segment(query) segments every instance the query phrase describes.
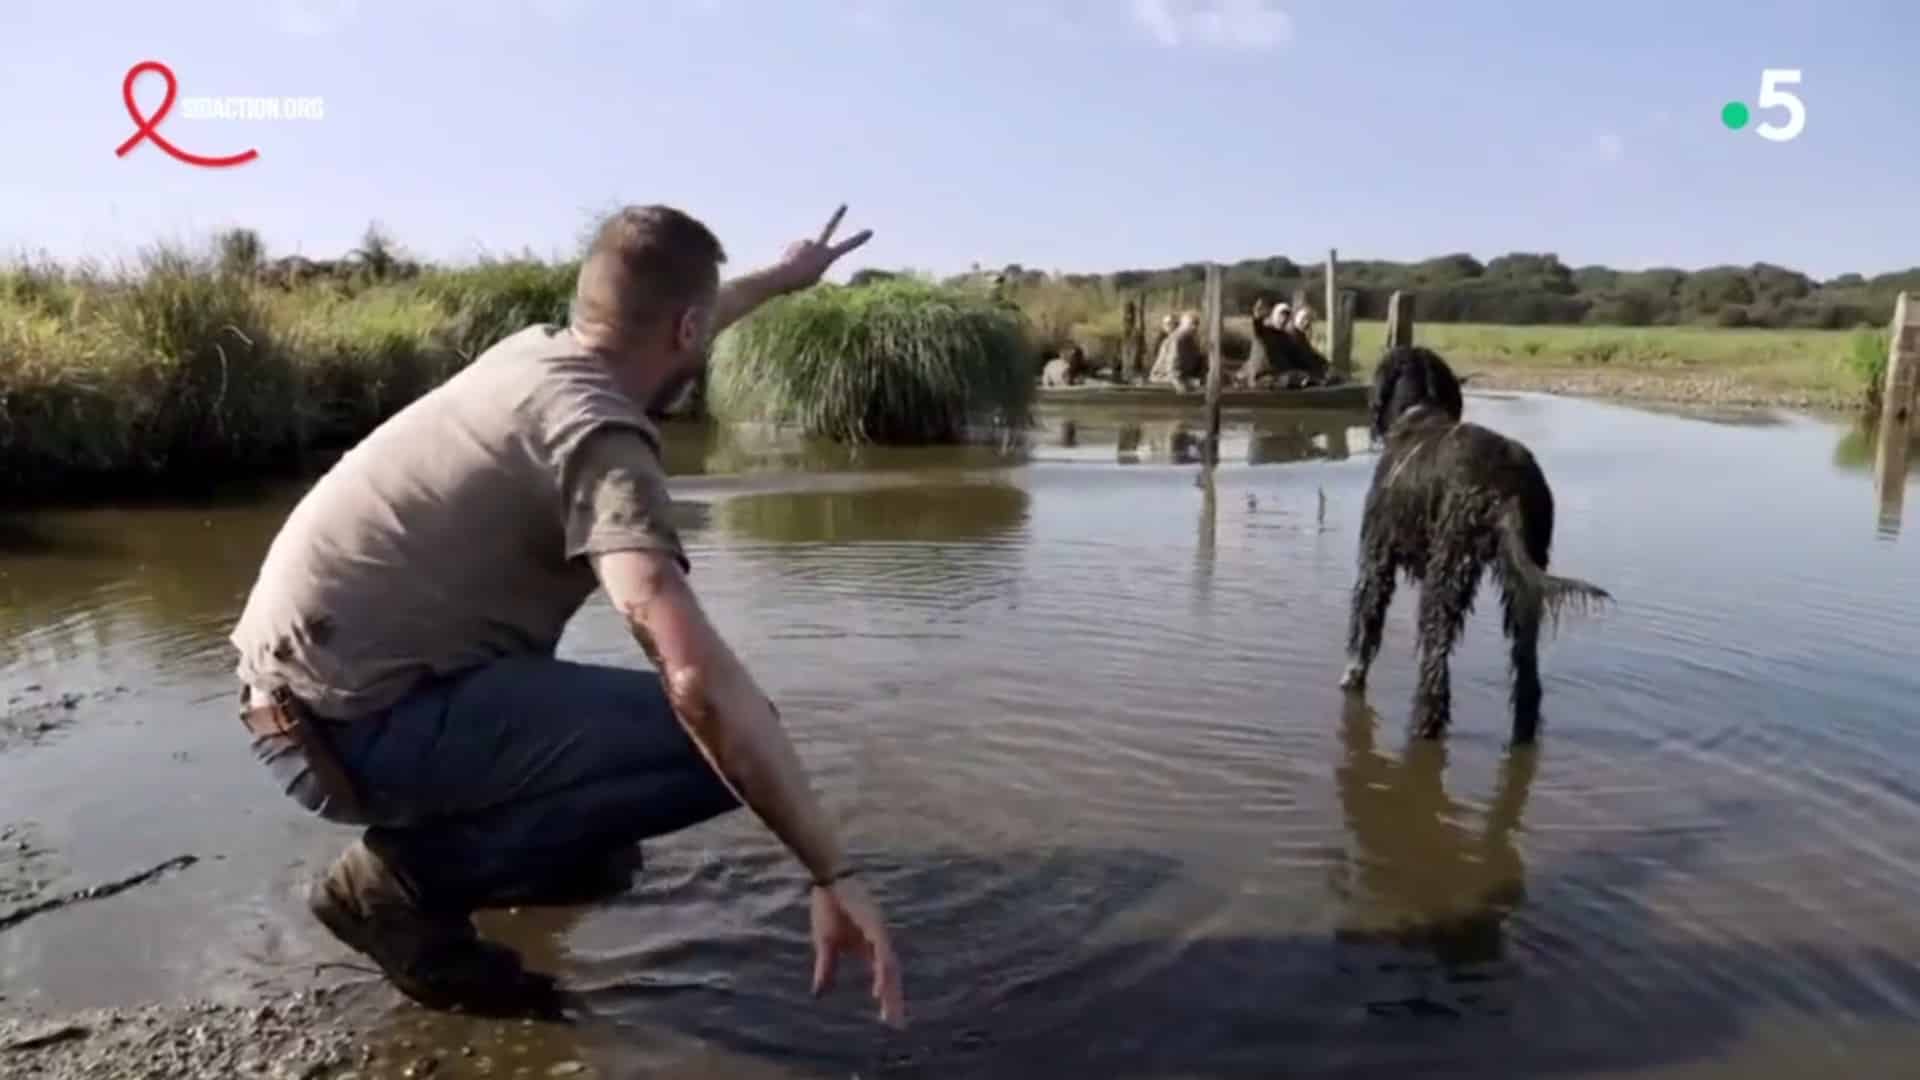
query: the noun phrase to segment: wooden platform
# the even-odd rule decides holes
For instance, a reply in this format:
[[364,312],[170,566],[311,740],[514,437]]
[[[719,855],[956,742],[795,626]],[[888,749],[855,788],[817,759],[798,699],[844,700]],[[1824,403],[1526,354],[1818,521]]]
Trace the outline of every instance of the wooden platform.
[[[1221,388],[1220,399],[1223,408],[1323,409],[1365,410],[1370,390],[1366,383],[1350,383],[1339,386],[1279,389]],[[1067,404],[1173,406],[1204,408],[1206,394],[1198,390],[1182,394],[1165,385],[1121,385],[1097,381],[1071,387],[1044,387],[1039,390],[1037,401],[1042,404]]]

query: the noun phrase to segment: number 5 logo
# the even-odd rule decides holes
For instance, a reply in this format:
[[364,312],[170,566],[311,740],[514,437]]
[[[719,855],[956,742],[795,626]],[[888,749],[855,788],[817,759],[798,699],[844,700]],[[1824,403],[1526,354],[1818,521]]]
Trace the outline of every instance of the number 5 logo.
[[1775,142],[1791,141],[1803,131],[1806,121],[1806,110],[1804,104],[1796,94],[1781,87],[1800,84],[1802,72],[1798,69],[1764,69],[1761,76],[1761,85],[1756,104],[1760,108],[1784,107],[1788,114],[1785,125],[1776,125],[1769,121],[1758,125],[1755,130],[1761,136]]

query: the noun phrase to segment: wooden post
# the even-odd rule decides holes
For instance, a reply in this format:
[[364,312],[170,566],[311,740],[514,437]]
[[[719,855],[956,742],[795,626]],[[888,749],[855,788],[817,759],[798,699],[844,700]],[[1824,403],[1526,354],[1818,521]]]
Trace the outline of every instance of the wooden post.
[[1224,315],[1222,300],[1222,270],[1216,263],[1207,266],[1204,295],[1209,347],[1209,362],[1206,385],[1206,435],[1203,449],[1205,466],[1210,469],[1218,462],[1221,427],[1221,389],[1224,361],[1222,342]]
[[1202,496],[1196,551],[1196,584],[1203,589],[1210,589],[1216,560],[1217,510],[1217,491],[1212,466],[1202,468],[1196,484],[1201,488]]
[[1353,374],[1352,348],[1353,344],[1353,327],[1357,304],[1357,293],[1350,289],[1340,294],[1335,314],[1330,318],[1329,361],[1334,370],[1350,378]]
[[1412,293],[1395,290],[1390,296],[1387,315],[1387,332],[1386,347],[1390,349],[1413,344],[1414,330],[1414,298]]
[[1337,250],[1330,247],[1325,268],[1324,310],[1323,315],[1327,329],[1327,346],[1326,353],[1333,369],[1344,375],[1351,375],[1350,369],[1342,367],[1340,360],[1339,311],[1339,297],[1336,288]]
[[1901,522],[1917,392],[1920,392],[1920,297],[1904,292],[1897,296],[1889,336],[1889,352],[1880,415],[1876,418],[1877,436],[1874,475],[1881,531],[1890,535],[1897,534]]

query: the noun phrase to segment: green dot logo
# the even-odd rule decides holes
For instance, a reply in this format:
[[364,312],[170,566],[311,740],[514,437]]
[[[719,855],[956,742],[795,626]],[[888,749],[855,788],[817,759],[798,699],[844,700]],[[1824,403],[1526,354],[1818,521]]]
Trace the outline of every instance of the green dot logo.
[[1744,103],[1737,101],[1731,101],[1724,105],[1720,112],[1722,122],[1729,130],[1738,131],[1745,127],[1750,119],[1750,111]]

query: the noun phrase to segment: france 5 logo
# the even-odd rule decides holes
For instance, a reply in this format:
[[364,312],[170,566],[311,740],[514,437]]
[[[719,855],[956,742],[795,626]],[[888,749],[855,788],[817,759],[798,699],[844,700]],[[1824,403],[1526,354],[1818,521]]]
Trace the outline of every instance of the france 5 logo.
[[1753,109],[1739,100],[1727,102],[1721,110],[1722,123],[1730,130],[1739,131],[1748,125],[1754,110],[1785,109],[1785,122],[1777,124],[1770,120],[1762,122],[1753,128],[1757,134],[1771,141],[1784,143],[1792,140],[1803,132],[1807,118],[1806,107],[1798,95],[1785,87],[1799,85],[1802,77],[1800,69],[1763,69],[1760,87]]

